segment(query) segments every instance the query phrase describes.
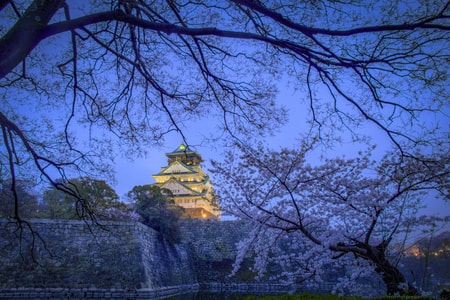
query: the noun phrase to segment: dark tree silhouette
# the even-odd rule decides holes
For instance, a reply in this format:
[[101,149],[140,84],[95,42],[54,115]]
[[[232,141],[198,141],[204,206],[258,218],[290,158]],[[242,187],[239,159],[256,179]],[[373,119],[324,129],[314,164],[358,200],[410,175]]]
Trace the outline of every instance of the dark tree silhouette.
[[143,185],[141,186],[135,186],[132,190],[128,192],[128,197],[135,206],[137,212],[142,218],[142,222],[157,231],[169,241],[172,242],[179,242],[181,238],[180,228],[178,222],[184,210],[183,208],[176,205],[173,201],[168,199],[166,194],[171,192],[167,190],[162,190],[158,187],[154,185]]

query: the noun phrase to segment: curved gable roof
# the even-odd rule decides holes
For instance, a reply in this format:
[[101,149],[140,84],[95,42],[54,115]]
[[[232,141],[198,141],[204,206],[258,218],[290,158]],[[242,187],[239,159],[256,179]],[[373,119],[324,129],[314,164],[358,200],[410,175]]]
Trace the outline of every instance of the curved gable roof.
[[176,174],[185,173],[195,174],[196,172],[190,167],[184,164],[183,162],[179,161],[175,161],[170,165],[159,173],[158,175]]
[[174,151],[167,153],[166,152],[166,156],[170,158],[171,157],[181,156],[192,157],[196,157],[201,163],[203,160],[200,154],[198,153],[193,149],[189,146],[187,146],[183,143],[181,143]]
[[193,150],[188,146],[187,146],[183,143],[181,143],[175,150],[166,154],[173,154],[181,153],[183,154],[188,153],[192,153],[196,152]]
[[[161,188],[171,190],[174,195],[174,196],[182,194],[192,195],[199,196],[202,194],[198,192],[193,190],[185,185],[174,178],[171,178],[163,184],[162,183]],[[180,191],[175,193],[174,191]]]

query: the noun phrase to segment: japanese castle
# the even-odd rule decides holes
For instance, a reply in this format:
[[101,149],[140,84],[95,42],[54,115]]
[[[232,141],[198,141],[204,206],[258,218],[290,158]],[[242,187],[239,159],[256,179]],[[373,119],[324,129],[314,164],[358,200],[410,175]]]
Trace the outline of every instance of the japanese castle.
[[162,167],[160,173],[151,176],[156,180],[156,185],[163,189],[171,191],[169,198],[175,202],[175,204],[184,208],[183,218],[211,218],[220,219],[220,212],[209,176],[203,172],[201,164],[203,161],[200,155],[188,146],[183,143],[172,152],[165,154],[168,158],[168,166]]

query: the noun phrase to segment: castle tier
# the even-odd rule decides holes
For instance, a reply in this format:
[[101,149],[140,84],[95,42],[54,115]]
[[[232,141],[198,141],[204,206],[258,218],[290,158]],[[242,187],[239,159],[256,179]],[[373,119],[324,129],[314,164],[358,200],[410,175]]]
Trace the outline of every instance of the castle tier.
[[173,200],[175,204],[184,208],[183,218],[220,218],[220,212],[213,190],[213,186],[210,181],[209,176],[203,172],[201,164],[203,161],[200,155],[189,147],[182,144],[172,152],[165,154],[168,158],[168,167],[162,167],[160,173],[151,176],[156,180],[155,184],[161,188],[171,191],[169,198]]

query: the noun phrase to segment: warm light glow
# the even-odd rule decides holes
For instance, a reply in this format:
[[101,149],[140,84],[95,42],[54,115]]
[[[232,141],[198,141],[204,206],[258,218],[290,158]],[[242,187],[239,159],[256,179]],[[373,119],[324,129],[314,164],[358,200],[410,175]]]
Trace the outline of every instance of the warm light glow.
[[[212,186],[202,169],[200,157],[197,153],[193,152],[192,157],[185,155],[179,155],[181,149],[188,149],[185,145],[181,145],[175,152],[167,154],[169,159],[167,167],[162,167],[160,173],[152,176],[158,184],[172,192],[172,198],[176,204],[186,209],[184,216],[192,215],[196,218],[200,218],[219,217],[220,211],[216,210],[210,203],[212,203]],[[201,207],[202,211],[193,213],[190,212],[191,209],[200,209]],[[189,164],[192,162],[196,167],[187,167],[183,164]]]

